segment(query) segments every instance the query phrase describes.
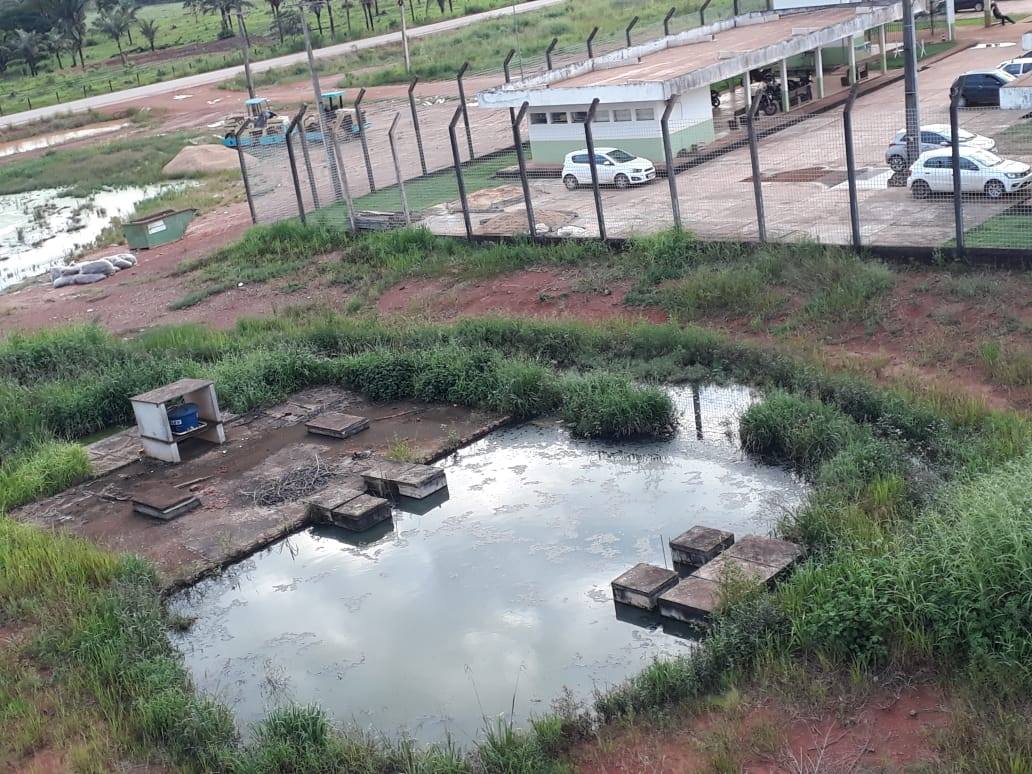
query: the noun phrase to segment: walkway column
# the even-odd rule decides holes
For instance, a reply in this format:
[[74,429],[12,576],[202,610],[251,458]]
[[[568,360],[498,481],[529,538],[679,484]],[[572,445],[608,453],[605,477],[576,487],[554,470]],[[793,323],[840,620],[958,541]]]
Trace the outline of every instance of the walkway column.
[[881,69],[883,75],[887,72],[887,49],[885,25],[880,25],[878,29],[879,35],[879,44],[881,59]]
[[790,95],[788,79],[787,59],[780,60],[780,75],[781,85],[782,107],[783,112],[787,113],[790,109]]
[[745,105],[747,110],[751,109],[752,102],[751,87],[751,82],[749,72],[747,69],[742,77],[743,88],[745,100]]
[[849,77],[848,82],[851,85],[856,82],[856,67],[855,44],[855,39],[851,36],[847,39],[848,51]]
[[823,99],[825,96],[825,87],[823,65],[823,60],[822,49],[819,47],[814,50],[814,62],[815,74],[817,81],[817,91],[818,99]]

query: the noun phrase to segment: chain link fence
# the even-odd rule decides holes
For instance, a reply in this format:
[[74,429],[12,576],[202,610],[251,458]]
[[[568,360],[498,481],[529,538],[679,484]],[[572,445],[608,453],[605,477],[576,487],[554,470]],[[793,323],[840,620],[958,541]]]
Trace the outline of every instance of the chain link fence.
[[[313,115],[302,115],[286,145],[242,149],[257,223],[297,216],[346,228],[381,229],[417,223],[438,234],[474,237],[528,235],[570,237],[630,238],[679,226],[706,240],[808,243],[960,253],[982,249],[1032,252],[1032,174],[1032,113],[989,107],[955,107],[956,149],[952,144],[950,100],[946,95],[927,96],[920,106],[920,159],[908,147],[899,71],[880,74],[880,63],[851,77],[846,67],[826,72],[820,86],[803,71],[776,72],[754,82],[748,94],[740,78],[714,87],[712,121],[681,119],[676,99],[630,114],[601,105],[547,117],[568,124],[572,157],[542,152],[532,126],[548,108],[487,109],[476,106],[472,95],[518,75],[511,56],[506,70],[461,75],[458,83],[425,89],[414,83],[407,96],[359,104],[349,128],[339,120],[330,142],[324,142]],[[584,53],[550,50],[540,60],[523,60],[523,76],[584,58]]]

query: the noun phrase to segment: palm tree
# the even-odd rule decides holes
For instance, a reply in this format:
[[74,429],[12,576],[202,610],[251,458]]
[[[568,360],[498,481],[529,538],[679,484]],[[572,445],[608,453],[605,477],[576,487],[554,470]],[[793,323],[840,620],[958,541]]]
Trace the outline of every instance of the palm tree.
[[274,17],[276,30],[281,44],[284,42],[284,35],[280,18],[280,8],[283,0],[267,0]]
[[126,35],[130,46],[134,45],[131,33],[132,27],[137,21],[136,16],[140,9],[135,0],[119,0],[116,7],[129,19],[129,25],[126,31]]
[[155,50],[155,41],[159,28],[157,22],[151,19],[137,20],[137,25],[141,33],[147,41],[152,52]]
[[74,51],[78,53],[80,66],[84,69],[83,45],[86,29],[86,8],[88,0],[40,0],[39,7],[40,13],[54,25],[58,25],[63,32],[72,42]]
[[10,47],[14,57],[21,60],[29,69],[31,75],[35,77],[38,73],[38,64],[43,55],[43,38],[38,32],[15,29],[11,41]]
[[61,54],[69,49],[70,40],[60,25],[54,25],[47,33],[44,40],[45,46],[55,57],[57,61],[58,69],[63,69],[63,64]]
[[121,38],[126,34],[132,22],[119,6],[113,6],[103,12],[94,20],[93,27],[96,31],[111,38],[116,44],[123,66],[127,65],[127,59],[121,44]]

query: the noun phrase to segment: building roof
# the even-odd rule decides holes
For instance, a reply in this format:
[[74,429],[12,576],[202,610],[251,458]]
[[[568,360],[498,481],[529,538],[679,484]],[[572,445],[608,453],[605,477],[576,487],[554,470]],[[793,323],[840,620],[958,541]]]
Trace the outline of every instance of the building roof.
[[675,94],[705,86],[819,47],[828,47],[844,39],[901,18],[901,3],[889,1],[879,3],[789,11],[752,13],[717,22],[507,84],[478,93],[480,107],[519,107],[525,100],[534,105],[586,104],[596,97],[605,102],[664,100]]

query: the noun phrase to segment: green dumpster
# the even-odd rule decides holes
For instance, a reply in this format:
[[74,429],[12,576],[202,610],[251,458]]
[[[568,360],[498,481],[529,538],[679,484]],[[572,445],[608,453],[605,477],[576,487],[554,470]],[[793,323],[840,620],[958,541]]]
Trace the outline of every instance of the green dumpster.
[[133,249],[147,249],[170,243],[182,238],[188,225],[195,216],[197,211],[192,208],[182,210],[166,210],[147,217],[128,222],[123,225],[123,232],[129,247]]

